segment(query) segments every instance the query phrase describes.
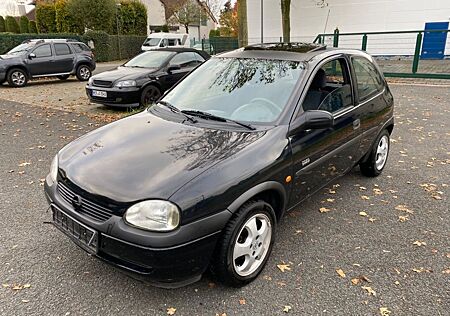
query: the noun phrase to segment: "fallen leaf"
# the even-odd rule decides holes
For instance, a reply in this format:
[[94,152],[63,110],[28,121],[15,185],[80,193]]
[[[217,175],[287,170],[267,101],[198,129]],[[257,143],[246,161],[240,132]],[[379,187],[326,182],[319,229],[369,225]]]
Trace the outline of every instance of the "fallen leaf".
[[327,208],[323,207],[322,207],[319,209],[320,213],[324,213],[332,211],[331,210]]
[[363,195],[362,194],[361,199],[366,200],[370,200],[370,197],[366,196],[367,195]]
[[240,299],[239,302],[240,305],[245,305],[246,304],[246,300],[244,299]]
[[375,195],[380,195],[384,193],[379,189],[377,188],[374,188],[373,191]]
[[381,315],[384,316],[388,316],[392,313],[391,312],[388,308],[384,307],[380,307],[380,309],[379,310]]
[[409,220],[408,215],[404,216],[401,216],[401,214],[398,218],[400,222],[405,222]]
[[283,312],[287,313],[293,308],[291,306],[287,305],[285,306],[284,307]]
[[360,214],[358,215],[362,216],[367,217],[368,215],[366,212],[362,211],[358,213]]
[[278,264],[277,266],[278,268],[281,272],[290,271],[291,269],[289,264]]
[[426,244],[426,242],[420,241],[416,241],[412,244],[419,246],[427,245]]
[[408,209],[406,205],[398,205],[394,208],[397,210],[402,211],[409,213],[413,213],[413,211]]
[[24,303],[28,303],[30,301],[25,299],[24,299],[20,300]]
[[376,293],[371,287],[367,286],[362,286],[361,288],[367,291],[369,295],[377,296],[376,295]]
[[31,286],[31,285],[27,283],[28,284],[24,284],[23,287],[24,288],[30,288]]
[[341,269],[336,269],[337,274],[342,278],[345,278],[346,276],[343,270]]
[[22,167],[29,165],[31,165],[31,163],[29,162],[24,162],[22,163],[21,163],[17,166]]
[[170,307],[168,308],[167,309],[167,315],[174,315],[176,312],[176,308]]

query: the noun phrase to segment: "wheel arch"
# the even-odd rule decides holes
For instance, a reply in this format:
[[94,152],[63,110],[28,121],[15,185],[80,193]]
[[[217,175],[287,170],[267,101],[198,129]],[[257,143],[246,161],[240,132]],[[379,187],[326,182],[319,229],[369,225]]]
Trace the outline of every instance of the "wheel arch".
[[161,84],[157,81],[155,80],[151,80],[144,84],[141,88],[141,92],[147,87],[150,85],[156,86],[161,92],[161,94],[163,93]]
[[263,200],[271,205],[274,209],[278,220],[282,217],[286,206],[286,201],[287,197],[285,188],[279,182],[273,181],[268,181],[259,184],[253,187],[242,194],[235,200],[227,208],[232,214],[238,211],[240,207],[248,201],[254,199],[259,199]]
[[23,70],[26,74],[29,79],[31,76],[27,68],[23,65],[19,65],[21,64],[17,65],[13,65],[9,66],[8,67],[5,72],[6,74],[6,76],[8,76],[10,71],[14,69],[19,69]]

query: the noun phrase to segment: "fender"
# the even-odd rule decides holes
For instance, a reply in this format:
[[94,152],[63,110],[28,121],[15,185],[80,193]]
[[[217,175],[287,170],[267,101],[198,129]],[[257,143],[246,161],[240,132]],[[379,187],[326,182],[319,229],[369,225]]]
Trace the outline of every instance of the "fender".
[[375,143],[380,133],[389,126],[391,125],[394,126],[394,118],[393,116],[387,120],[381,127],[378,132],[377,135],[373,141],[368,152],[361,158],[360,162],[366,162]]
[[229,205],[227,209],[232,213],[235,213],[243,204],[254,196],[264,191],[270,190],[274,190],[280,195],[281,199],[281,207],[279,217],[283,214],[286,206],[286,195],[287,197],[286,191],[282,184],[278,182],[274,181],[268,181],[259,184],[251,188],[241,195]]

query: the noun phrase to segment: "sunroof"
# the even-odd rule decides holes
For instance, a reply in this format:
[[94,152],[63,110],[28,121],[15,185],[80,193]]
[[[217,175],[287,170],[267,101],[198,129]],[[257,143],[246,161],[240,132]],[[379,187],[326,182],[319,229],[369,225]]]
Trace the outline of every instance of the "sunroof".
[[282,51],[293,52],[304,53],[327,48],[326,46],[317,44],[309,43],[295,42],[287,43],[283,43],[277,42],[279,43],[264,43],[260,44],[250,45],[244,48],[244,50],[261,50]]

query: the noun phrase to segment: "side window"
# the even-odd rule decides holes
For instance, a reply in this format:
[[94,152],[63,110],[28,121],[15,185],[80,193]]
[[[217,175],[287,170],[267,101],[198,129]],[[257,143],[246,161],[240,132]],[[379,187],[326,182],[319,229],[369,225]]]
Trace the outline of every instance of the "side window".
[[72,46],[73,48],[76,53],[80,53],[84,51],[90,51],[89,47],[84,44],[78,43],[74,43],[76,44],[72,44]]
[[161,44],[160,42],[160,47],[168,47],[169,41],[168,43],[168,39],[162,39]]
[[176,39],[168,39],[168,46],[176,46],[177,44],[176,43]]
[[196,53],[194,53],[195,59],[196,57],[197,64],[200,64],[204,62],[205,60],[200,54]]
[[171,61],[170,60],[170,65],[180,65],[181,68],[186,68],[193,67],[197,66],[200,62],[197,60],[196,53],[190,52],[183,52],[185,53],[180,53],[173,57]]
[[375,66],[371,62],[365,58],[361,57],[353,57],[352,62],[356,76],[357,88],[359,97],[359,101],[363,101],[368,98],[372,95],[377,92],[381,92],[384,86],[382,78]]
[[36,58],[49,57],[53,56],[52,55],[50,44],[46,44],[42,45],[33,50],[33,52],[36,56]]
[[67,55],[71,54],[71,52],[69,46],[66,44],[59,43],[55,43],[54,46],[56,55],[58,56],[63,55]]
[[353,105],[352,92],[350,78],[348,71],[347,63],[344,58],[340,58],[328,62],[321,66],[316,73],[311,83],[306,96],[302,104],[304,111],[311,110],[324,110],[333,113],[345,108]]

